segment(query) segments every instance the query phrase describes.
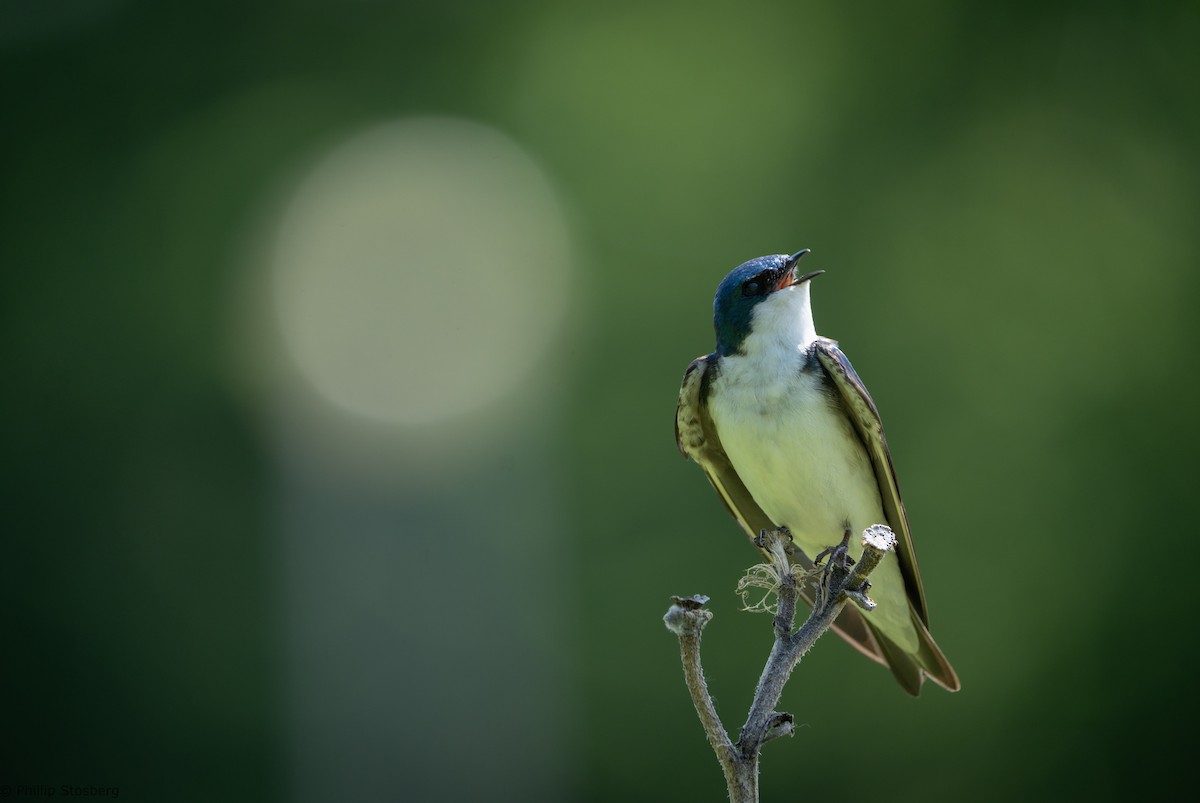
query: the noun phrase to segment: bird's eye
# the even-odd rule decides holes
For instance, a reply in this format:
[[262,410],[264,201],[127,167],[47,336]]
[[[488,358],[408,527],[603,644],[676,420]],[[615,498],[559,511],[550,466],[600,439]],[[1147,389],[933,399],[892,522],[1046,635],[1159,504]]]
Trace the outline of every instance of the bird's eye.
[[759,294],[761,289],[761,283],[757,280],[752,280],[747,282],[743,286],[743,291],[745,295],[753,296]]

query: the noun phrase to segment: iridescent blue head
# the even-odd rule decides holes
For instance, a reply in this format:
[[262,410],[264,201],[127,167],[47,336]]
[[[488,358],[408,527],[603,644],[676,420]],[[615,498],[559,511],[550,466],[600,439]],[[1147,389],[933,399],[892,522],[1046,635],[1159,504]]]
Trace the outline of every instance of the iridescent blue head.
[[818,270],[800,276],[797,269],[799,261],[809,250],[805,249],[790,256],[784,254],[759,257],[743,264],[732,270],[718,286],[714,300],[714,326],[716,334],[716,353],[721,356],[738,353],[751,331],[755,308],[776,292],[801,285],[825,271]]

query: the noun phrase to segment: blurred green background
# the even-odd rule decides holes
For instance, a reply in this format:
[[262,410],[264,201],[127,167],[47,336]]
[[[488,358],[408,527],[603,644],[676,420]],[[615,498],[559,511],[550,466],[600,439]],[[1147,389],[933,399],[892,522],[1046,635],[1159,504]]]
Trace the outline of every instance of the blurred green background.
[[127,800],[723,800],[722,778],[685,694],[675,641],[660,623],[671,593],[712,595],[705,667],[728,729],[739,727],[770,643],[769,621],[737,611],[734,584],[755,556],[697,470],[676,454],[671,418],[686,363],[711,349],[711,292],[728,269],[751,257],[812,247],[817,327],[842,343],[882,408],[919,551],[934,631],[965,687],[908,700],[885,672],[830,636],[803,662],[782,702],[803,727],[764,752],[764,800],[854,796],[876,800],[1143,799],[1187,782],[1192,728],[1185,712],[1197,661],[1186,533],[1195,485],[1194,366],[1200,292],[1200,8],[1194,3],[484,3],[153,3],[134,0],[0,0],[3,417],[0,784],[117,786]]

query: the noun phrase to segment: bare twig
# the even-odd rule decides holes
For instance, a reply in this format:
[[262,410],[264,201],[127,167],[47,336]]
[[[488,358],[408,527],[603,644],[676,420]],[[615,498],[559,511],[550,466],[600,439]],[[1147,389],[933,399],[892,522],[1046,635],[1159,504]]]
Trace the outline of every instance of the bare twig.
[[[673,603],[664,617],[665,625],[679,638],[681,654],[686,683],[695,708],[705,730],[707,738],[721,765],[731,790],[738,778],[739,753],[729,738],[718,716],[704,677],[700,657],[700,643],[703,627],[712,619],[712,612],[703,608],[709,598],[701,594],[689,598],[673,597]],[[745,790],[750,797],[730,798],[737,800],[757,800],[757,790]]]
[[828,560],[822,572],[813,610],[803,625],[793,633],[799,579],[788,559],[785,540],[791,537],[786,531],[762,532],[759,545],[770,555],[770,567],[778,581],[776,591],[778,602],[773,624],[775,641],[761,677],[746,721],[735,744],[731,743],[712,702],[700,663],[700,634],[713,615],[703,607],[709,598],[699,595],[689,598],[675,597],[663,621],[679,638],[686,682],[709,741],[725,773],[730,799],[734,803],[755,803],[758,799],[758,759],[763,743],[794,733],[793,715],[775,710],[785,685],[795,667],[820,636],[827,631],[849,600],[870,611],[876,604],[867,597],[868,577],[886,553],[895,547],[895,535],[884,525],[874,525],[862,533],[863,553],[857,564],[848,554],[846,542],[827,550]]

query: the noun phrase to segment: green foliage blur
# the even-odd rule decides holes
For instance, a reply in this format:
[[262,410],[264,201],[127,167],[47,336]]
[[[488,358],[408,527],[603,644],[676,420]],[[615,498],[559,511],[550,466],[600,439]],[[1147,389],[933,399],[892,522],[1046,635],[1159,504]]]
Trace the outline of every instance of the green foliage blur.
[[[769,647],[770,622],[737,610],[734,584],[756,557],[696,468],[678,456],[671,432],[676,390],[687,362],[712,348],[711,296],[722,275],[747,258],[811,247],[817,330],[841,342],[881,408],[915,534],[934,632],[965,688],[908,699],[882,670],[830,636],[795,674],[782,703],[802,726],[764,751],[763,800],[854,798],[877,800],[1140,800],[1174,788],[1189,768],[1192,727],[1182,710],[1196,664],[1187,528],[1197,478],[1194,403],[1200,291],[1200,6],[1194,3],[525,2],[51,3],[0,1],[0,267],[0,365],[4,366],[0,540],[0,784],[106,784],[131,800],[444,800],[474,776],[473,800],[723,800],[722,776],[688,703],[674,640],[660,622],[672,594],[708,593],[715,616],[705,635],[706,668],[726,727],[737,731]],[[246,245],[307,163],[369,125],[419,114],[476,120],[506,134],[542,166],[568,213],[577,261],[569,321],[543,367],[546,411],[529,429],[528,484],[479,497],[489,519],[518,531],[532,499],[553,521],[550,551],[503,538],[486,545],[443,525],[443,509],[471,503],[462,485],[430,496],[411,475],[372,477],[380,499],[416,509],[434,537],[394,565],[437,578],[448,602],[415,595],[393,609],[361,590],[405,594],[388,559],[320,585],[293,582],[286,487],[327,488],[322,470],[293,484],[275,434],[288,414],[243,368],[271,316],[246,310]],[[352,598],[371,613],[363,632],[409,673],[368,678],[391,696],[337,711],[336,746],[369,768],[340,764],[324,745],[336,730],[315,711],[328,686],[291,634]],[[507,471],[504,458],[467,459],[461,472],[484,490]],[[332,548],[361,522],[350,503],[326,517]],[[461,577],[499,576],[486,599]]]

